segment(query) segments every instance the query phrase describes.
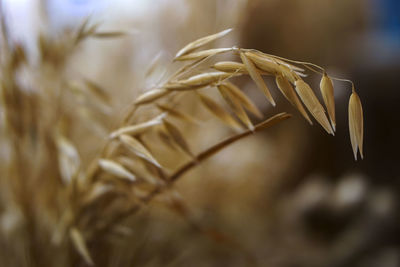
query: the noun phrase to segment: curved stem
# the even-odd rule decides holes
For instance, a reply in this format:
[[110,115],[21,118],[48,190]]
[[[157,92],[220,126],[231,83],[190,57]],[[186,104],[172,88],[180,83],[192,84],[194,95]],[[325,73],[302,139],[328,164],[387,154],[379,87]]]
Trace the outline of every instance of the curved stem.
[[329,76],[332,80],[334,80],[346,82],[350,83],[352,86],[352,91],[355,92],[355,89],[353,81],[352,81],[348,79],[344,79],[335,77]]
[[98,230],[100,232],[105,232],[113,226],[119,223],[128,217],[134,214],[139,211],[143,204],[147,204],[152,200],[158,195],[170,188],[174,183],[186,173],[193,168],[197,166],[202,162],[226,147],[231,144],[239,140],[263,129],[268,128],[278,123],[291,117],[291,115],[287,113],[279,113],[268,119],[256,125],[254,130],[247,130],[242,133],[232,136],[220,142],[198,154],[195,158],[182,166],[166,179],[166,183],[153,189],[146,197],[142,199],[142,203],[131,207],[131,208],[120,214],[115,218],[111,221],[106,224],[103,228]]

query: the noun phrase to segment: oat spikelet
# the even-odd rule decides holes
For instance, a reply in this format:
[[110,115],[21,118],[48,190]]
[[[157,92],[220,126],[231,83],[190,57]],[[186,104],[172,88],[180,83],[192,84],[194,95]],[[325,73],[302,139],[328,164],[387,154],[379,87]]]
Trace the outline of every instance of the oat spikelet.
[[239,73],[248,74],[248,72],[244,64],[238,62],[228,61],[221,61],[223,62],[219,62],[214,65],[213,68],[219,71],[231,73],[237,72]]
[[252,131],[254,130],[254,126],[253,124],[247,115],[240,103],[236,98],[231,95],[230,90],[224,85],[222,84],[218,86],[218,88],[219,92],[235,114],[247,127],[249,129]]
[[265,95],[269,102],[274,106],[276,105],[274,100],[268,88],[259,72],[253,62],[249,59],[245,53],[241,52],[240,55],[242,61],[246,67],[251,77],[256,84],[259,89],[264,92]]
[[175,59],[175,60],[180,61],[195,60],[199,60],[213,56],[223,53],[229,52],[233,50],[233,48],[215,48],[213,49],[203,50],[182,56]]
[[232,29],[227,29],[220,32],[210,35],[203,37],[192,42],[187,45],[177,52],[175,58],[181,57],[181,56],[191,52],[192,51],[211,42],[220,38],[224,36],[232,31]]
[[194,158],[194,154],[192,153],[190,148],[186,140],[183,135],[177,127],[171,123],[164,119],[163,122],[166,130],[169,135],[176,144],[186,153],[193,158]]
[[95,201],[95,200],[100,198],[108,193],[111,193],[114,187],[111,185],[98,182],[91,187],[89,192],[87,192],[87,193],[82,201],[82,205],[89,205]]
[[171,92],[165,89],[153,89],[142,94],[136,99],[134,103],[137,105],[145,104],[150,103],[170,93]]
[[250,59],[258,68],[269,73],[275,73],[273,74],[280,72],[279,67],[279,65],[275,62],[268,58],[261,56],[260,53],[250,52],[245,52],[246,57]]
[[107,93],[105,89],[100,86],[92,81],[91,81],[87,79],[84,80],[85,84],[90,91],[104,102],[108,104],[111,102],[109,94]]
[[296,107],[299,111],[310,124],[312,124],[312,122],[303,106],[296,93],[294,89],[290,83],[283,75],[279,74],[276,77],[276,83],[278,87],[287,100],[295,107]]
[[162,119],[164,118],[166,114],[164,113],[160,115],[149,121],[134,125],[123,127],[118,129],[110,134],[110,138],[112,139],[117,137],[123,134],[137,135],[143,133],[152,128],[155,126],[159,125],[162,123]]
[[158,167],[162,167],[161,166],[158,162],[148,150],[143,145],[143,144],[136,139],[128,135],[120,135],[119,138],[122,144],[123,144],[131,151],[137,156],[146,160]]
[[[218,62],[214,65],[211,67],[219,71],[230,73],[236,73],[245,74],[249,74],[244,64],[242,63],[230,61],[221,61],[223,62]],[[272,75],[274,74],[261,70],[259,70],[260,74],[265,75]]]
[[172,149],[174,149],[176,148],[174,143],[172,139],[166,130],[167,129],[162,128],[158,128],[160,129],[157,129],[157,135],[160,141],[168,147]]
[[357,161],[357,148],[360,152],[361,158],[363,158],[363,114],[362,105],[359,97],[357,93],[353,90],[349,100],[349,129],[351,142],[354,156]]
[[208,110],[222,121],[228,125],[236,129],[240,129],[241,127],[237,121],[222,107],[209,97],[205,95],[199,93],[198,95],[202,103]]
[[78,252],[83,258],[88,265],[92,266],[95,264],[94,263],[90,255],[89,251],[87,247],[84,239],[81,233],[77,228],[74,227],[70,229],[69,233],[73,244]]
[[272,55],[268,55],[259,51],[253,51],[257,58],[261,59],[265,62],[269,62],[274,63],[274,65],[273,69],[277,68],[276,67],[276,64],[283,65],[287,67],[291,70],[298,72],[302,72],[306,71],[304,69],[289,63],[283,60],[278,57]]
[[80,165],[80,158],[78,153],[75,147],[69,140],[62,136],[58,134],[55,141],[57,147],[58,153],[58,159],[60,172],[62,180],[65,184],[69,184],[74,176],[76,175],[79,169]]
[[232,97],[236,98],[241,104],[246,109],[254,115],[258,117],[258,118],[262,118],[264,116],[261,112],[257,107],[247,96],[247,95],[242,92],[237,86],[230,82],[224,82],[223,84],[227,90],[229,90],[230,93]]
[[295,83],[296,79],[298,79],[298,75],[292,70],[286,66],[284,65],[279,65],[279,69],[277,69],[281,72],[278,72],[278,75],[281,74],[293,84]]
[[98,163],[101,169],[102,169],[107,172],[120,178],[126,179],[130,181],[135,181],[136,179],[135,175],[133,174],[120,164],[114,161],[106,159],[99,159]]
[[183,121],[189,122],[194,124],[198,124],[198,121],[193,117],[187,114],[181,112],[177,110],[162,104],[157,104],[157,108],[171,116],[174,117]]
[[307,83],[300,79],[295,81],[295,86],[296,90],[304,104],[313,116],[328,133],[334,135],[334,133],[330,124],[325,114],[324,108],[322,106],[315,95],[311,88]]
[[178,81],[179,84],[190,86],[205,86],[210,85],[214,83],[219,82],[230,77],[232,77],[236,75],[240,75],[240,73],[233,74],[224,72],[211,72],[207,73],[204,73],[193,76],[185,80]]
[[334,89],[332,81],[326,73],[324,73],[320,83],[320,88],[323,98],[331,123],[332,127],[335,132],[336,129],[335,108],[334,93]]

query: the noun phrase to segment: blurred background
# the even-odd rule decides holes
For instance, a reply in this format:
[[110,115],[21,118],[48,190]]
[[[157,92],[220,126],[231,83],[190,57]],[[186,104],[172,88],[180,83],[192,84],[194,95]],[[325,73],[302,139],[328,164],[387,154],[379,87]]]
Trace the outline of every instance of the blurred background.
[[[12,39],[21,44],[29,51],[28,60],[34,63],[38,60],[36,41],[40,31],[55,39],[79,27],[88,16],[93,23],[99,22],[102,30],[124,30],[130,35],[121,39],[100,41],[90,39],[70,58],[66,70],[67,76],[83,76],[102,84],[113,96],[113,111],[106,120],[105,132],[113,127],[111,121],[119,116],[141,91],[155,85],[164,74],[160,71],[159,76],[146,78],[145,72],[154,58],[159,58],[161,69],[166,69],[176,52],[187,43],[200,37],[228,28],[234,28],[234,33],[218,43],[221,47],[237,45],[292,59],[311,62],[324,66],[330,75],[350,79],[354,82],[363,104],[365,127],[364,160],[354,161],[348,131],[347,106],[351,88],[344,82],[334,82],[337,114],[337,132],[335,137],[326,134],[321,127],[311,126],[274,90],[274,96],[278,101],[277,108],[272,108],[262,101],[252,82],[245,79],[237,82],[268,116],[283,111],[293,113],[295,117],[277,127],[246,139],[223,151],[184,177],[176,186],[197,223],[213,230],[211,234],[205,234],[172,211],[155,203],[130,221],[133,228],[131,237],[120,241],[115,260],[104,260],[104,266],[272,266],[292,267],[333,266],[338,267],[363,266],[400,267],[400,211],[399,207],[400,175],[396,168],[400,163],[399,151],[400,147],[397,104],[400,100],[400,93],[397,79],[400,73],[400,2],[396,0],[207,0],[203,1],[183,0],[2,0],[2,9],[8,23]],[[187,130],[195,147],[209,146],[229,133],[222,125],[210,120],[206,131]],[[82,144],[79,151],[85,164],[99,152],[91,144],[105,141],[101,135],[95,138],[78,128],[73,135]],[[317,89],[320,78],[311,76],[308,81]],[[203,115],[201,109],[193,108],[193,112]],[[165,159],[166,164],[174,165],[174,160]],[[97,259],[102,259],[102,255],[93,255]]]

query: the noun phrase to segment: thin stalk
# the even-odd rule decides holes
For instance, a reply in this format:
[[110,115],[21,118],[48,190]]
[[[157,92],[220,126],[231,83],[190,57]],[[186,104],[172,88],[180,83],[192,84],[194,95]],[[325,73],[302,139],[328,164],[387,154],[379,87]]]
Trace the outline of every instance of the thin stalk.
[[242,133],[232,136],[220,142],[198,154],[195,158],[182,166],[166,179],[166,184],[157,187],[152,191],[144,198],[142,198],[142,203],[134,206],[130,208],[124,212],[120,214],[113,220],[108,223],[101,229],[99,229],[99,232],[103,233],[105,232],[115,225],[121,222],[128,217],[138,212],[143,205],[148,203],[155,198],[155,197],[168,189],[178,180],[186,173],[190,170],[226,147],[235,142],[254,133],[270,127],[278,123],[291,117],[291,115],[287,113],[280,113],[256,125],[253,131],[251,130],[247,130]]

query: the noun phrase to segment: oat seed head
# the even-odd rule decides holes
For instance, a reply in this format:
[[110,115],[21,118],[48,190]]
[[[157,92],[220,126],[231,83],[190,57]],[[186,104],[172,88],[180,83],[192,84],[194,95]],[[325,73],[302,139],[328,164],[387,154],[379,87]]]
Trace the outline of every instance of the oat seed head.
[[296,90],[301,99],[309,111],[313,116],[326,131],[330,134],[334,135],[334,133],[330,124],[325,114],[325,111],[315,95],[313,91],[309,85],[305,82],[303,80],[299,79],[300,80],[296,80],[295,85]]

